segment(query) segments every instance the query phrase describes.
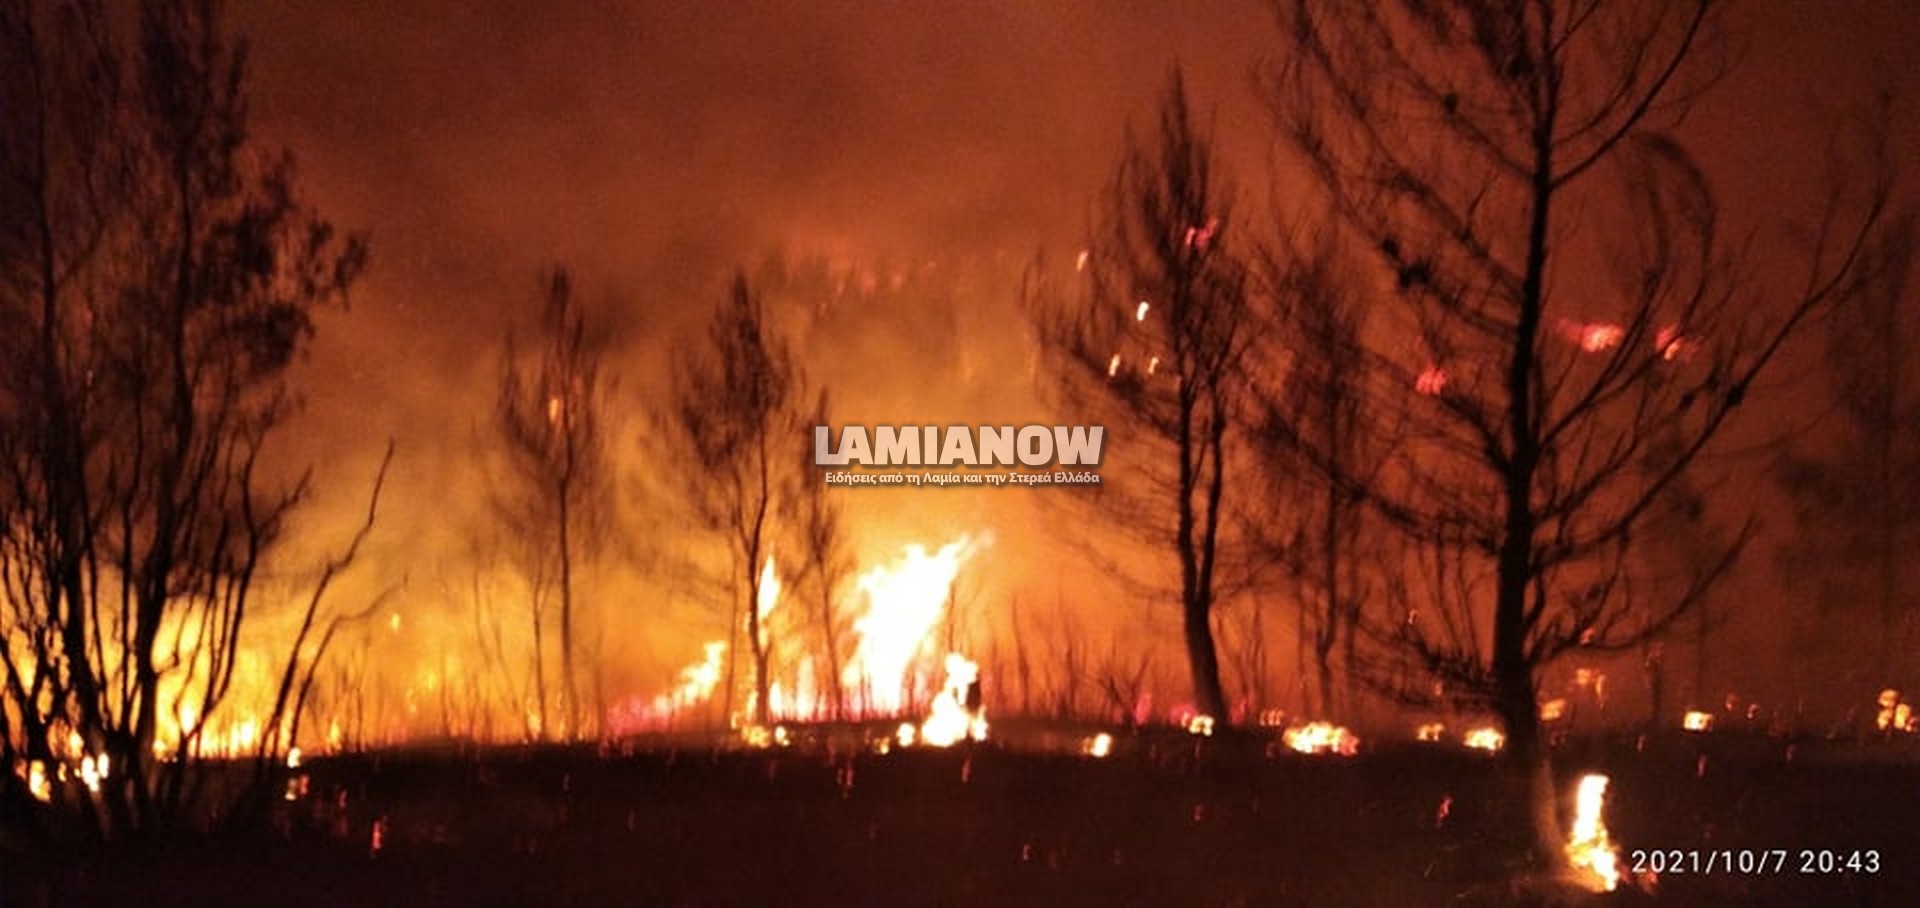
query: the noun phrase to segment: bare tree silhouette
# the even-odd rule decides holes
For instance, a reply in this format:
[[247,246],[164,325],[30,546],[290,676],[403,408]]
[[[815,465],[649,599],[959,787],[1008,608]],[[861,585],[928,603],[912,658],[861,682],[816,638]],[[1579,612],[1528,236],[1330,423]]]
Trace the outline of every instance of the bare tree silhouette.
[[228,692],[259,569],[281,538],[287,517],[310,492],[306,478],[275,482],[267,444],[296,403],[286,372],[312,338],[314,311],[342,300],[365,260],[361,240],[340,235],[300,201],[291,158],[248,138],[244,43],[227,35],[218,3],[143,2],[129,22],[90,2],[0,5],[0,194],[0,315],[8,326],[0,396],[0,563],[4,568],[0,655],[12,722],[6,738],[29,759],[51,762],[105,757],[114,771],[79,803],[108,832],[164,824],[177,815],[206,733]]
[[605,409],[607,334],[582,311],[568,270],[556,267],[548,275],[534,363],[522,363],[514,341],[509,336],[496,411],[496,425],[507,457],[509,482],[495,490],[497,507],[526,557],[533,612],[535,684],[541,716],[546,710],[540,606],[544,584],[550,580],[558,601],[561,713],[567,739],[577,738],[599,727],[599,720],[585,722],[580,705],[576,603],[577,573],[605,531],[610,515],[610,461],[601,427]]
[[1084,281],[1064,290],[1036,278],[1027,291],[1041,343],[1054,363],[1061,393],[1146,453],[1136,459],[1145,489],[1135,492],[1109,482],[1092,502],[1110,521],[1174,563],[1183,637],[1196,709],[1226,724],[1232,715],[1222,681],[1214,615],[1228,576],[1235,522],[1225,518],[1232,503],[1237,440],[1254,415],[1246,404],[1248,351],[1259,331],[1246,267],[1233,249],[1232,194],[1220,172],[1211,140],[1193,119],[1182,75],[1174,72],[1159,108],[1157,128],[1149,138],[1131,137],[1103,206],[1104,218],[1080,269]]
[[[778,513],[780,497],[795,460],[791,453],[807,444],[793,409],[801,381],[786,342],[770,322],[764,306],[743,275],[737,275],[727,300],[716,310],[709,325],[707,346],[676,357],[670,408],[665,420],[668,434],[681,444],[681,455],[669,464],[681,471],[679,484],[703,522],[725,538],[730,558],[733,596],[729,635],[734,642],[744,626],[752,661],[753,722],[765,724],[770,710],[769,641],[763,626],[760,604],[764,568],[775,536],[772,524]],[[729,644],[726,708],[731,714],[738,646]]]
[[[811,450],[803,445],[796,448],[801,460],[789,479],[791,489],[781,507],[794,539],[793,549],[804,554],[797,571],[796,597],[811,600],[806,624],[817,637],[816,676],[827,692],[832,718],[841,719],[848,717],[843,675],[847,664],[847,642],[852,631],[852,615],[840,605],[856,563],[848,545],[842,507],[813,465]],[[831,425],[830,395],[823,391],[817,397],[807,424],[815,426]]]
[[[1540,669],[1574,650],[1628,648],[1665,631],[1725,569],[1745,536],[1697,564],[1689,581],[1656,594],[1635,580],[1637,532],[1692,472],[1790,336],[1845,286],[1888,198],[1886,179],[1857,194],[1834,190],[1800,282],[1782,300],[1752,303],[1764,288],[1739,284],[1719,241],[1717,204],[1706,176],[1669,128],[1719,75],[1717,4],[1528,3],[1391,4],[1335,11],[1313,2],[1276,3],[1286,51],[1266,74],[1277,123],[1355,247],[1372,251],[1393,310],[1358,350],[1375,411],[1408,427],[1394,462],[1376,477],[1342,476],[1352,491],[1421,550],[1425,594],[1403,585],[1401,606],[1363,630],[1406,670],[1382,672],[1384,678],[1423,679],[1398,691],[1409,698],[1442,697],[1486,705],[1504,719],[1509,757],[1526,770],[1536,860],[1558,862],[1555,796],[1535,698]],[[1338,471],[1337,457],[1320,451],[1322,468]]]

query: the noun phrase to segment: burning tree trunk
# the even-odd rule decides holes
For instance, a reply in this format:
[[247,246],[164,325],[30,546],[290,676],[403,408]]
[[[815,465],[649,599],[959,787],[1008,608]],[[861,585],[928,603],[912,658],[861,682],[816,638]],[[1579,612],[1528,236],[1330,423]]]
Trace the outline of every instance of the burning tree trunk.
[[[1773,306],[1751,304],[1716,242],[1717,209],[1706,177],[1669,130],[1696,91],[1714,79],[1715,4],[1405,4],[1336,11],[1285,0],[1276,4],[1289,47],[1270,75],[1276,120],[1328,201],[1342,235],[1375,254],[1396,305],[1356,350],[1376,412],[1404,418],[1407,433],[1393,467],[1375,476],[1354,476],[1324,449],[1312,457],[1436,562],[1457,564],[1425,599],[1406,599],[1395,614],[1373,616],[1363,631],[1428,681],[1398,694],[1431,700],[1437,674],[1442,698],[1486,705],[1505,721],[1508,755],[1524,772],[1538,860],[1558,854],[1553,792],[1536,699],[1540,669],[1577,648],[1618,650],[1664,632],[1727,566],[1738,544],[1696,564],[1686,588],[1655,603],[1634,595],[1635,535],[1692,470],[1794,330],[1843,287],[1888,197],[1884,181],[1858,200],[1835,189],[1801,287]],[[1571,234],[1571,211],[1580,210],[1580,237]],[[1600,280],[1611,263],[1619,281]]]
[[[793,450],[805,448],[807,440],[792,412],[800,380],[786,343],[769,322],[761,301],[739,274],[727,302],[716,311],[709,328],[707,349],[676,359],[673,395],[666,428],[683,446],[683,456],[674,462],[684,481],[680,483],[701,519],[726,539],[737,587],[733,614],[743,613],[752,662],[754,699],[752,720],[763,725],[769,717],[769,642],[763,630],[761,592],[773,537],[771,523]],[[729,647],[729,679],[737,647]]]
[[1147,452],[1137,464],[1148,491],[1129,495],[1118,482],[1109,482],[1094,502],[1117,525],[1132,528],[1155,553],[1171,557],[1179,581],[1176,594],[1196,709],[1226,723],[1230,713],[1221,679],[1214,624],[1215,607],[1230,578],[1223,576],[1233,522],[1223,521],[1238,434],[1245,428],[1246,359],[1258,332],[1244,267],[1230,247],[1231,197],[1218,176],[1211,140],[1196,128],[1179,72],[1171,78],[1152,141],[1131,139],[1108,197],[1103,227],[1081,264],[1086,281],[1062,300],[1043,282],[1029,289],[1043,345],[1056,356],[1064,396],[1117,422]]

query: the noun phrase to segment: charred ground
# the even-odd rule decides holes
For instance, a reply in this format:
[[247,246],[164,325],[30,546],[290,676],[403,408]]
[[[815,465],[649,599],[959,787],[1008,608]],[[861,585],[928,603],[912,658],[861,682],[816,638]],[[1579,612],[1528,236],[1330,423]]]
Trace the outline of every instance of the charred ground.
[[[1525,827],[1498,759],[1430,745],[1381,746],[1350,759],[1300,756],[1257,736],[1202,739],[1168,731],[1119,734],[1107,759],[1075,754],[1083,729],[1034,726],[997,729],[995,744],[877,753],[849,729],[797,731],[790,747],[759,750],[659,739],[608,749],[424,749],[313,760],[289,777],[305,777],[305,795],[278,804],[269,821],[89,849],[8,844],[0,883],[7,905],[283,905],[692,904],[1025,905],[1829,904],[1904,905],[1920,901],[1920,820],[1904,797],[1920,779],[1912,748],[1864,743],[1799,742],[1727,734],[1563,741],[1556,761],[1568,786],[1579,772],[1604,771],[1614,778],[1606,819],[1625,858],[1635,849],[1787,849],[1793,856],[1779,873],[1644,876],[1609,896],[1528,878],[1502,860],[1525,847]],[[1877,849],[1879,872],[1799,873],[1801,849]]]

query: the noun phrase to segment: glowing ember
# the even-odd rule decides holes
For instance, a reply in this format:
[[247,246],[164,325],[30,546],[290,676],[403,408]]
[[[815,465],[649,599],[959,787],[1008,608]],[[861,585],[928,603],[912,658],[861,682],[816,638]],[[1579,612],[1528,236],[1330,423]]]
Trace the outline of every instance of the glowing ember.
[[1655,346],[1664,360],[1673,361],[1688,356],[1696,345],[1695,341],[1685,336],[1676,324],[1660,328],[1656,333]]
[[1687,710],[1683,716],[1683,727],[1686,731],[1695,732],[1705,732],[1711,730],[1714,718],[1712,713],[1699,710]]
[[1352,756],[1357,753],[1359,739],[1344,727],[1325,722],[1313,722],[1308,724],[1289,729],[1283,735],[1284,741],[1289,748],[1304,754],[1332,754],[1342,756]]
[[1438,396],[1442,394],[1449,380],[1447,372],[1437,364],[1429,364],[1417,377],[1415,383],[1415,389],[1418,393],[1429,396]]
[[1203,226],[1190,227],[1184,232],[1183,245],[1189,248],[1200,249],[1205,249],[1220,227],[1219,217],[1213,217]]
[[1150,305],[1148,301],[1142,299],[1139,303],[1136,309],[1136,321],[1144,321],[1150,309]]
[[988,730],[983,711],[968,707],[969,693],[978,678],[978,665],[958,654],[949,654],[946,659],[946,683],[934,700],[928,717],[920,728],[919,739],[925,744],[936,747],[948,747],[964,739],[984,741]]
[[1626,331],[1617,324],[1575,324],[1574,334],[1580,343],[1580,349],[1593,353],[1620,346],[1620,342],[1626,339]]
[[1489,726],[1484,726],[1471,729],[1465,733],[1462,739],[1465,746],[1472,749],[1494,752],[1500,751],[1504,745],[1504,735],[1499,729]]
[[1083,755],[1098,758],[1105,758],[1111,753],[1112,739],[1110,734],[1101,732],[1082,741],[1080,750]]
[[1112,356],[1107,371],[1108,377],[1114,377],[1117,373],[1121,363],[1121,356],[1117,353]]
[[913,676],[914,665],[943,614],[955,577],[976,548],[969,538],[963,537],[930,554],[922,545],[908,545],[901,558],[891,566],[878,567],[859,577],[857,588],[868,597],[869,609],[853,625],[859,641],[842,678],[848,687],[863,694],[868,710],[884,715],[899,713]]
[[1581,778],[1576,795],[1575,816],[1566,850],[1569,863],[1586,877],[1585,882],[1595,891],[1614,891],[1620,880],[1619,855],[1610,841],[1603,817],[1604,801],[1610,778],[1602,774],[1588,774]]
[[1540,720],[1548,722],[1557,721],[1565,716],[1567,708],[1567,701],[1563,698],[1556,698],[1545,702],[1540,705]]
[[302,763],[302,751],[298,746],[294,746],[287,752],[285,764],[290,769],[297,769],[301,767]]
[[1445,724],[1437,722],[1429,722],[1418,726],[1416,730],[1416,740],[1423,742],[1437,742],[1442,740],[1445,730]]
[[1190,734],[1209,737],[1214,733],[1215,721],[1212,716],[1202,714],[1193,716],[1187,723],[1187,729]]

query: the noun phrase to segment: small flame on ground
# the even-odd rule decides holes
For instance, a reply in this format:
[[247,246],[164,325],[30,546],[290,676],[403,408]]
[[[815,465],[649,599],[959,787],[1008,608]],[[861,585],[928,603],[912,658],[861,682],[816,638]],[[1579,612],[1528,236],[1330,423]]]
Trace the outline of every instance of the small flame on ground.
[[748,724],[741,729],[742,740],[750,747],[758,749],[766,749],[774,747],[789,747],[792,741],[789,731],[784,725],[769,727],[756,724]]
[[1439,396],[1444,390],[1449,380],[1447,372],[1437,364],[1430,364],[1416,377],[1415,389],[1418,393],[1428,396]]
[[978,678],[978,665],[955,652],[946,656],[946,683],[933,701],[930,713],[920,729],[920,740],[929,746],[948,747],[964,739],[983,741],[988,733],[983,711],[968,707],[968,694]]
[[1542,721],[1550,722],[1559,720],[1565,716],[1567,708],[1567,701],[1563,698],[1555,698],[1542,703],[1539,710],[1539,716]]
[[1081,754],[1097,758],[1105,758],[1111,753],[1112,741],[1112,736],[1104,731],[1081,741]]
[[52,798],[52,788],[51,781],[47,776],[45,762],[38,760],[33,760],[27,766],[26,779],[31,796],[42,803],[50,803]]
[[1467,748],[1491,752],[1498,752],[1504,747],[1504,735],[1499,729],[1489,726],[1483,726],[1468,730],[1464,735],[1462,741]]
[[1111,357],[1108,367],[1107,372],[1109,378],[1116,376],[1121,363],[1121,356],[1117,353]]
[[1429,722],[1418,726],[1416,730],[1416,740],[1423,742],[1438,742],[1442,740],[1445,732],[1445,724],[1437,722]]
[[1683,715],[1683,728],[1690,732],[1705,732],[1712,729],[1714,718],[1713,714],[1705,711],[1689,709]]
[[1914,733],[1920,730],[1920,718],[1916,718],[1910,704],[1905,702],[1900,690],[1890,688],[1882,691],[1876,701],[1880,708],[1876,717],[1876,727],[1883,732],[1899,732]]
[[1594,773],[1583,776],[1576,791],[1575,816],[1566,850],[1569,862],[1575,869],[1584,873],[1587,885],[1595,891],[1615,891],[1620,880],[1619,855],[1610,841],[1603,815],[1605,798],[1610,780],[1607,775]]
[[1187,724],[1187,729],[1189,733],[1196,736],[1209,737],[1213,735],[1215,727],[1215,720],[1211,715],[1200,714],[1192,717]]
[[1352,756],[1358,752],[1359,739],[1345,727],[1322,721],[1318,721],[1289,729],[1283,735],[1284,741],[1289,748],[1304,754],[1332,754],[1342,756]]
[[1145,300],[1141,300],[1136,309],[1136,321],[1145,321],[1150,308],[1149,302]]

